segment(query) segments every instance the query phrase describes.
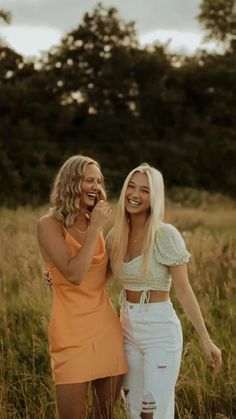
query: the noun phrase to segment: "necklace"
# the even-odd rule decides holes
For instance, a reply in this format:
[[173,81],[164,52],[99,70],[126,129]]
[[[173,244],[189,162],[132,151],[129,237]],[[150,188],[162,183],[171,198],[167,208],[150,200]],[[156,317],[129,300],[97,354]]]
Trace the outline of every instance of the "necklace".
[[79,230],[79,228],[74,225],[73,224],[73,228],[79,233],[82,234],[84,234],[88,231],[89,227],[89,221],[86,229],[86,230],[83,231]]
[[145,237],[146,231],[144,234],[142,233],[138,235],[136,234],[133,238],[131,235],[130,240],[130,242],[134,244],[136,244],[139,240],[139,242],[143,242],[143,241]]

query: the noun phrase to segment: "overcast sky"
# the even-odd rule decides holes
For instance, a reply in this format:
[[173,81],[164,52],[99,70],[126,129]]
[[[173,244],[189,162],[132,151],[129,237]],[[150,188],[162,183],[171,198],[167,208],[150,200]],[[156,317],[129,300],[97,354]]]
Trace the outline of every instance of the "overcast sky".
[[[24,55],[39,55],[40,51],[46,50],[59,43],[62,36],[67,32],[78,26],[85,12],[91,10],[98,1],[92,0],[1,0],[0,8],[8,10],[12,13],[12,21],[10,26],[0,26],[0,36],[10,43],[15,49]],[[202,0],[104,0],[102,4],[115,6],[119,11],[121,17],[128,21],[133,19],[136,23],[136,27],[139,38],[142,44],[149,43],[158,38],[162,42],[172,39],[170,46],[173,49],[180,51],[184,49],[189,53],[193,52],[200,44],[204,34],[196,18]],[[209,44],[209,48],[213,47]]]

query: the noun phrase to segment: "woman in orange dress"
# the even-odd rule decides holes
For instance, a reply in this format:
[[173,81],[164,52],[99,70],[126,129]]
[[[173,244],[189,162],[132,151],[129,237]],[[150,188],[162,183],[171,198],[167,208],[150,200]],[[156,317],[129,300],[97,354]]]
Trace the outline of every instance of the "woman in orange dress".
[[93,396],[93,414],[96,419],[103,418],[107,419],[112,417],[112,410],[120,389],[123,376],[127,371],[127,366],[124,352],[121,326],[117,315],[109,299],[105,288],[107,261],[102,229],[112,210],[106,202],[103,177],[97,162],[87,156],[77,155],[67,160],[61,168],[55,180],[50,201],[51,205],[49,213],[40,219],[38,225],[38,239],[41,252],[46,265],[46,271],[52,282],[53,300],[49,328],[49,340],[52,370],[55,385],[58,411],[60,419],[85,419],[87,410],[87,397],[88,383],[92,382]]

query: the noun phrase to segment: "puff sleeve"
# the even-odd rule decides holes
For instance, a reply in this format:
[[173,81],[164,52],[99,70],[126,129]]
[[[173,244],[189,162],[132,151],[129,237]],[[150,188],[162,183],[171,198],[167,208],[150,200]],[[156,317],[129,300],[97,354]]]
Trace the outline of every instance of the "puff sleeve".
[[156,258],[159,263],[167,266],[171,266],[180,265],[189,262],[191,255],[186,248],[184,240],[180,233],[175,227],[170,224],[166,224],[162,223],[162,224],[156,235],[155,246],[155,252]]

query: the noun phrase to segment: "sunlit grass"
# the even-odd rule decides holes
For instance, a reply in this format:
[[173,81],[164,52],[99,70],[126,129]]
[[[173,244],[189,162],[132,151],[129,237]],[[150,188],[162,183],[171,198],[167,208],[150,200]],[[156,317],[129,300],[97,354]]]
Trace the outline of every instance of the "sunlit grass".
[[[235,366],[236,352],[235,325],[236,303],[236,228],[235,203],[231,201],[226,203],[212,198],[210,202],[205,199],[196,208],[192,206],[184,207],[178,202],[167,202],[166,221],[175,224],[184,235],[187,246],[192,254],[192,261],[189,267],[190,280],[200,303],[207,325],[213,338],[223,350],[224,365],[221,373],[215,377],[206,365],[198,339],[191,325],[186,319],[173,294],[172,299],[183,325],[185,346],[182,366],[176,390],[176,417],[183,419],[233,419],[236,415],[236,371]],[[15,210],[0,209],[0,391],[0,418],[52,419],[57,417],[48,355],[47,328],[50,309],[51,294],[42,277],[42,264],[36,240],[36,222],[39,216],[45,212],[45,208],[33,210],[29,207]],[[109,288],[112,300],[118,310],[118,300],[119,284],[111,282]],[[121,399],[116,408],[115,419],[125,419]]]

